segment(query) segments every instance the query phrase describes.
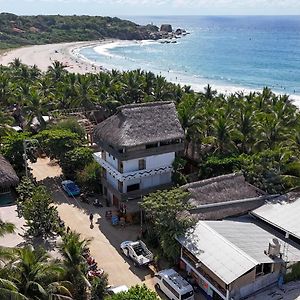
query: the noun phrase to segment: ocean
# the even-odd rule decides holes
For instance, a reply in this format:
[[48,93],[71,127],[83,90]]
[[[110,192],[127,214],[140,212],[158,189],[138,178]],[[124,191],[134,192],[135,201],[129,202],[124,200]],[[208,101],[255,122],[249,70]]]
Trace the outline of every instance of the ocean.
[[136,42],[128,41],[113,43],[106,45],[81,49],[79,53],[87,59],[108,69],[130,70],[139,68],[163,75],[170,81],[188,84],[200,89],[209,84],[220,91],[225,92],[240,90],[260,90],[266,85],[278,93],[285,93],[300,96],[300,16],[169,16],[165,17],[159,16],[144,16],[126,17],[122,16],[139,24],[147,24],[152,23],[158,26],[165,23],[171,24],[173,29],[180,28],[187,30],[190,34],[178,39],[176,43],[165,44],[155,41],[148,41]]

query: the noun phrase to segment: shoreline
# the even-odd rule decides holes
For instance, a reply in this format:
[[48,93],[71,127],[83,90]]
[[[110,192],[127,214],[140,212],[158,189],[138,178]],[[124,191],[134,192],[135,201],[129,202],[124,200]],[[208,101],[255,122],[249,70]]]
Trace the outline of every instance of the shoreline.
[[[122,45],[129,45],[137,43],[149,43],[149,41],[126,41],[114,39],[103,39],[105,40],[87,41],[52,44],[25,46],[20,48],[12,49],[0,53],[0,65],[7,65],[16,58],[20,58],[21,62],[27,65],[35,65],[42,71],[47,71],[48,67],[51,66],[54,61],[58,61],[67,66],[65,69],[70,72],[82,74],[89,73],[96,73],[113,69],[117,69],[108,62],[102,63],[88,59],[79,53],[83,48],[97,48],[97,53],[110,57],[109,49]],[[150,71],[157,75],[163,76],[169,81],[176,84],[184,85],[188,85],[197,92],[202,92],[207,84],[210,84],[218,93],[229,94],[239,92],[247,93],[256,91],[258,92],[263,89],[255,89],[244,87],[225,85],[220,85],[206,79],[196,78],[191,82],[191,76],[181,74],[179,75],[169,71],[150,70],[145,68],[146,71]],[[300,108],[300,95],[286,93],[296,106]],[[120,66],[119,65],[118,70],[124,71],[127,69]],[[274,90],[275,94],[282,95],[284,94]]]

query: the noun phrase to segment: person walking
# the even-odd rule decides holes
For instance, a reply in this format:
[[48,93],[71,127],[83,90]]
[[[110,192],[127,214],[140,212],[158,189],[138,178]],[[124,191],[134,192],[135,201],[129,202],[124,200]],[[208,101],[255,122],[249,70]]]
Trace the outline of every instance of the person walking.
[[93,214],[91,213],[89,217],[91,225],[92,228],[93,225]]

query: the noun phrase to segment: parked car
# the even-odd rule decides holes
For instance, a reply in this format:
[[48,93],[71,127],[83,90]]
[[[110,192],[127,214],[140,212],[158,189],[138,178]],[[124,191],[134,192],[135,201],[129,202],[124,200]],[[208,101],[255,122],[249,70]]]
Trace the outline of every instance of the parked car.
[[154,279],[154,283],[156,288],[164,293],[169,299],[178,300],[194,300],[194,294],[193,287],[179,274],[173,269],[165,269],[155,274]]
[[61,182],[63,190],[67,193],[68,196],[78,196],[80,193],[80,188],[71,180],[65,180]]
[[123,285],[115,287],[111,286],[107,289],[107,293],[110,295],[112,295],[117,294],[122,292],[126,292],[128,291],[128,287],[126,285]]
[[140,240],[134,242],[132,241],[126,241],[122,242],[120,246],[121,250],[124,254],[126,256],[133,260],[134,264],[139,266],[146,265],[153,261],[153,255],[144,243]]

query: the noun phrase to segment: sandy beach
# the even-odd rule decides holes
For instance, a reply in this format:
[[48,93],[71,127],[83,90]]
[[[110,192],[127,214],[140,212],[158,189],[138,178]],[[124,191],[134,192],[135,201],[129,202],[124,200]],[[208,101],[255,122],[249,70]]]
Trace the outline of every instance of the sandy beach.
[[[114,39],[105,40],[52,44],[28,46],[15,49],[0,53],[0,64],[7,65],[16,58],[21,59],[22,63],[29,65],[36,65],[41,71],[46,71],[51,64],[55,61],[59,61],[65,65],[67,71],[81,74],[90,73],[97,73],[104,70],[111,70],[112,68],[108,58],[107,63],[102,65],[99,63],[88,60],[80,54],[80,49],[88,47],[97,47],[97,53],[106,53],[107,57],[107,50],[115,45],[122,43],[133,43],[136,41],[121,41]],[[176,76],[170,72],[161,72],[157,75],[161,75],[171,82],[183,85],[189,85],[196,91],[203,91],[204,87],[208,85],[208,81],[200,80],[196,82],[188,82],[188,78]],[[245,93],[253,92],[254,90],[247,88],[231,86],[223,86],[210,83],[218,92],[225,94],[229,94],[241,91]],[[294,102],[295,105],[300,108],[300,95],[291,94],[290,97]]]
[[19,58],[24,64],[34,66],[32,65],[36,65],[40,70],[45,71],[52,65],[54,61],[58,61],[62,63],[67,66],[66,69],[70,72],[78,73],[82,74],[87,73],[95,73],[104,69],[99,65],[93,64],[87,61],[80,57],[77,50],[85,47],[89,47],[113,42],[113,40],[104,40],[102,41],[78,42],[52,44],[28,46],[15,49],[5,52],[0,55],[0,64],[7,65],[11,62],[16,58]]

